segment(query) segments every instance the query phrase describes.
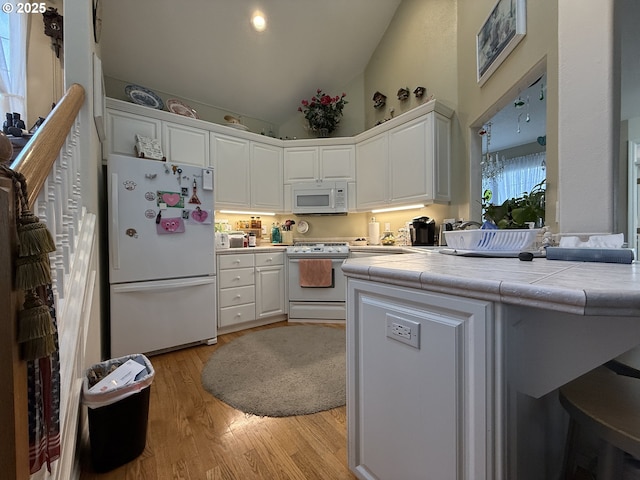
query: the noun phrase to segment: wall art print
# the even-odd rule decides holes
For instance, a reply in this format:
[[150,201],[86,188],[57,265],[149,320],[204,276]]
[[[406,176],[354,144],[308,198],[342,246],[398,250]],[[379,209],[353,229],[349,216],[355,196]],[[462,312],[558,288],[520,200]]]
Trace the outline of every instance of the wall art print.
[[526,0],[498,0],[476,37],[477,51],[477,82],[482,86],[513,50],[526,34]]

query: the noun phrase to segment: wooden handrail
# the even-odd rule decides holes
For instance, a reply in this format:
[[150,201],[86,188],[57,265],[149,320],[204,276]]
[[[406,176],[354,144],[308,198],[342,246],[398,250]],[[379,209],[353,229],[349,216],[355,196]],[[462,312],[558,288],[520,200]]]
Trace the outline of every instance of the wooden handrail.
[[31,139],[22,150],[11,166],[13,170],[23,174],[26,179],[29,192],[29,206],[33,205],[51,171],[53,165],[83,104],[85,96],[84,88],[78,84],[72,84],[65,94]]

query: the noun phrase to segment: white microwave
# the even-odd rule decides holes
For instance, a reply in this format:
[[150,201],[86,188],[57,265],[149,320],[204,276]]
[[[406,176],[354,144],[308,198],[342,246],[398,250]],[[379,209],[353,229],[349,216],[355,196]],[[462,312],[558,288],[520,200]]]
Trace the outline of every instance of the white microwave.
[[292,213],[300,215],[346,215],[348,211],[347,181],[334,181],[330,182],[324,181],[320,182],[299,183],[292,186]]

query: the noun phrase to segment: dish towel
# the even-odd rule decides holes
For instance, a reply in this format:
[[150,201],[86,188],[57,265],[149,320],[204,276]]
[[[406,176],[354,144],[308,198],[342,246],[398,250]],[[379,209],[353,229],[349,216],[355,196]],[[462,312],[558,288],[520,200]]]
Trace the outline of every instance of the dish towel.
[[332,259],[301,259],[299,262],[299,283],[300,287],[319,287],[324,288],[333,286],[332,263]]

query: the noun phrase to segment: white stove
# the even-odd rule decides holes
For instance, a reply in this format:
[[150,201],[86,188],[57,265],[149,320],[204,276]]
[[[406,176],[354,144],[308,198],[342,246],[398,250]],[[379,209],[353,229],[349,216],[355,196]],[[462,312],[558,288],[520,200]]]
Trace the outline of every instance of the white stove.
[[[341,268],[342,264],[349,255],[349,243],[330,242],[332,243],[298,243],[287,248],[289,311],[289,320],[298,320],[344,321],[346,317],[345,299],[346,295],[346,279]],[[306,272],[310,268],[321,268],[327,265],[316,265],[320,262],[329,262],[331,269],[331,285],[310,286],[305,282],[301,282],[302,278],[301,270],[304,263]]]
[[330,242],[328,243],[298,243],[292,246],[287,246],[287,255],[290,257],[297,257],[301,258],[305,257],[324,258],[344,258],[348,257],[349,251],[349,245],[345,242]]

